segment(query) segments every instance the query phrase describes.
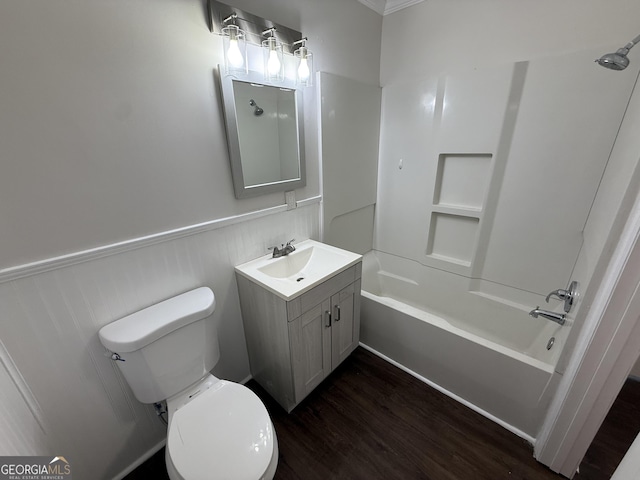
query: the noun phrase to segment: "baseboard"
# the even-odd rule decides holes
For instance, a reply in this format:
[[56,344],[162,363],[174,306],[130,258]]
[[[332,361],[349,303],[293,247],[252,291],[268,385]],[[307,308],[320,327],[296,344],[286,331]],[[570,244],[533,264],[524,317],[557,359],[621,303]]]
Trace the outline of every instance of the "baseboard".
[[113,476],[113,480],[121,480],[128,475],[145,462],[154,455],[161,449],[166,445],[166,438],[160,442],[150,449],[130,465],[114,477]]
[[419,380],[442,393],[464,405],[488,419],[494,422],[528,442],[533,446],[535,442],[535,438],[527,434],[514,426],[507,423],[472,403],[446,389],[381,353],[365,344],[361,343],[359,345],[368,351],[397,367]]

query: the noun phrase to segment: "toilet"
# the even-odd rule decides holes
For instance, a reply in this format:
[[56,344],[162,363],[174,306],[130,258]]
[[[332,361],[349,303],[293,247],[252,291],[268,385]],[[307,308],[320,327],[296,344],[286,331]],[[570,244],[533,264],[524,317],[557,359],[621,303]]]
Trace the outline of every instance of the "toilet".
[[243,385],[217,378],[209,372],[219,360],[219,349],[217,337],[211,317],[215,307],[215,297],[210,288],[201,287],[152,306],[104,326],[99,332],[100,341],[110,352],[136,397],[141,403],[155,403],[167,400],[168,428],[165,460],[170,480],[238,479],[255,480],[273,478],[278,460],[278,445],[274,428],[265,406],[255,394]]

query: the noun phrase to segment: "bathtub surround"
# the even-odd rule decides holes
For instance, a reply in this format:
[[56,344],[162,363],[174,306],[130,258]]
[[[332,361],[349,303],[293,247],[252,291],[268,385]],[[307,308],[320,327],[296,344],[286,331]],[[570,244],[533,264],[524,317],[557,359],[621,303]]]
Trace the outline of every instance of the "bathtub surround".
[[[583,232],[638,73],[621,79],[593,70],[591,50],[501,66],[481,67],[384,87],[383,109],[374,252],[368,254],[369,265],[363,279],[363,289],[370,293],[363,305],[362,342],[494,418],[533,443],[563,371],[553,374],[578,309],[570,313],[565,327],[527,315],[537,305],[543,305],[546,293],[569,284],[583,241]],[[589,277],[581,277],[582,288],[588,287]],[[561,308],[560,303],[553,299],[550,308]],[[585,140],[583,132],[599,132]]]
[[374,213],[376,204],[381,91],[380,87],[322,72],[318,74],[319,102],[318,107],[321,120],[320,144],[322,161],[323,221],[323,241],[332,245],[362,254],[371,250],[373,241]]
[[[415,261],[417,265],[466,277],[473,283],[440,299],[448,304],[453,296],[481,295],[506,304],[520,304],[527,312],[544,301],[546,293],[567,286],[582,243],[582,233],[636,77],[617,78],[591,70],[592,50],[569,55],[496,67],[480,67],[384,88],[380,170],[376,214],[375,249]],[[586,142],[583,132],[599,132]],[[436,311],[446,308],[435,304]]]

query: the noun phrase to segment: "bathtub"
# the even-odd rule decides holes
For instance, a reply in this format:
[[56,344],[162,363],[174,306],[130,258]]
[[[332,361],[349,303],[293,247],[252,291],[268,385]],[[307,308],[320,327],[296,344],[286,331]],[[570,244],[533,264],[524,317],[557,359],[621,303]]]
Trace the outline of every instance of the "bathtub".
[[360,340],[362,346],[390,361],[437,389],[461,402],[533,444],[560,376],[553,372],[568,333],[570,321],[564,327],[543,319],[528,316],[529,306],[500,299],[485,292],[469,290],[475,284],[471,280],[427,267],[410,260],[376,251],[364,255],[363,266]]

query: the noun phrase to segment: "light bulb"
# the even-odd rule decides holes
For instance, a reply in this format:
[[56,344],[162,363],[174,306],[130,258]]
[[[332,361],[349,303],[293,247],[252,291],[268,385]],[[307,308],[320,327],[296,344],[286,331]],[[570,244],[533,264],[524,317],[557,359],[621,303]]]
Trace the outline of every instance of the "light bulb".
[[279,74],[281,68],[281,64],[276,50],[271,48],[269,55],[267,63],[267,69],[270,76],[275,76]]
[[307,58],[303,56],[300,60],[300,63],[298,69],[298,76],[299,80],[304,82],[304,81],[308,80],[310,73],[309,67],[308,65]]
[[231,38],[229,41],[229,47],[227,53],[227,57],[230,65],[236,68],[242,67],[244,63],[244,59],[239,47],[238,42],[236,38]]

